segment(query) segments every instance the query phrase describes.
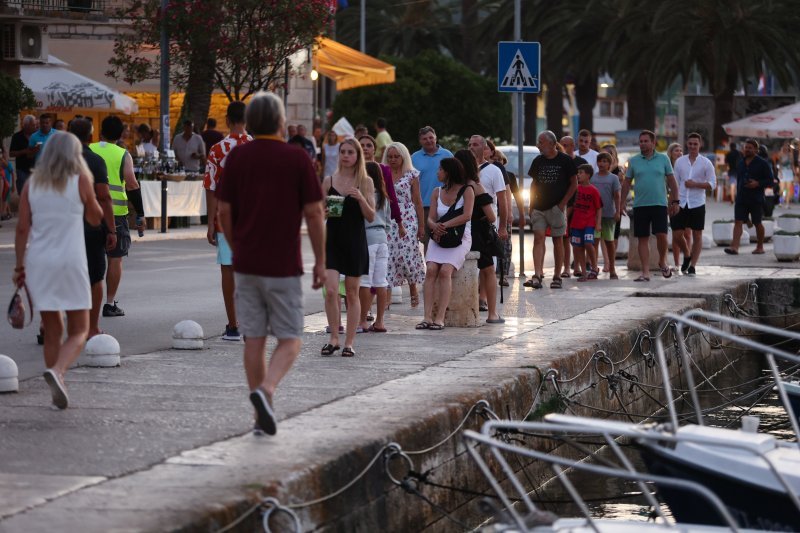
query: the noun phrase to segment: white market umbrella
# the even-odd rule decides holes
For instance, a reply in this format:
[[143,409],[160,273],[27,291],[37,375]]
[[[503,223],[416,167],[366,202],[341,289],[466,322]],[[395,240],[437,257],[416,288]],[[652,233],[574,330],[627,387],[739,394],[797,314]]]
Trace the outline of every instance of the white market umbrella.
[[743,118],[723,125],[723,128],[727,134],[733,136],[767,138],[789,138],[800,137],[800,102]]
[[20,66],[20,78],[25,85],[33,91],[37,104],[37,109],[57,111],[88,110],[113,110],[128,115],[138,112],[138,105],[135,100],[121,93],[117,92],[103,84],[81,75],[62,66],[64,63],[60,61],[56,64],[28,64]]

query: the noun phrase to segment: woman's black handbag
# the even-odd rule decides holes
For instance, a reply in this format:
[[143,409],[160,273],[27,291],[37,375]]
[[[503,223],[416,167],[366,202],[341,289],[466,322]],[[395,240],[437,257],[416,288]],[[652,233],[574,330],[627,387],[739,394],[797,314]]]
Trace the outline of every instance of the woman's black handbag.
[[[447,228],[446,233],[439,238],[437,244],[443,248],[455,248],[461,245],[465,230],[466,223],[461,225]],[[459,216],[463,215],[463,206],[457,209],[455,207],[462,196],[465,190],[469,186],[465,185],[459,191],[453,203],[445,214],[439,218],[438,222],[443,223]],[[435,234],[431,231],[429,236],[433,239]]]
[[486,223],[483,237],[484,251],[490,255],[496,257],[504,257],[505,253],[504,243],[500,237],[493,223]]

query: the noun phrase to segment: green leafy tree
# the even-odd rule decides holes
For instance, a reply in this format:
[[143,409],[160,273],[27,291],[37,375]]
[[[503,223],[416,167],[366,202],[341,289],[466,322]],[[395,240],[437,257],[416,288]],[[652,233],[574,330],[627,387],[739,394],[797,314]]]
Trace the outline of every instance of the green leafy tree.
[[[332,19],[331,4],[326,0],[230,0],[223,2],[207,0],[170,0],[167,10],[166,21],[170,38],[170,72],[173,83],[187,91],[182,115],[189,116],[197,123],[202,123],[207,116],[211,93],[217,87],[231,100],[242,100],[258,90],[282,88],[288,59],[297,52],[312,45],[316,37],[322,34]],[[162,17],[159,0],[135,0],[120,12],[119,16],[130,21],[130,30],[117,37],[108,75],[132,83],[160,76],[159,57],[146,53],[159,48]]]
[[372,124],[378,116],[387,118],[392,137],[406,144],[412,149],[417,146],[417,133],[420,127],[431,124],[440,136],[455,135],[463,138],[475,134],[504,139],[509,139],[511,109],[508,97],[497,92],[495,80],[475,73],[457,61],[432,51],[426,51],[412,59],[388,58],[389,62],[396,66],[396,82],[392,84],[358,88],[342,92],[334,102],[334,121],[343,116],[353,123]]
[[0,137],[9,137],[15,132],[20,112],[26,109],[32,109],[36,107],[36,101],[33,92],[18,79],[10,76],[4,73],[0,72],[0,100],[3,104],[0,108]]

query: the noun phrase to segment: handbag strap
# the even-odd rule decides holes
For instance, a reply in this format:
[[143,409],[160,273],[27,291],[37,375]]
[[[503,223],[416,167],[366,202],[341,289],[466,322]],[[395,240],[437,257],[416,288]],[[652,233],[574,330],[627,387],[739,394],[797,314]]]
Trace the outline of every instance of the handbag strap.
[[29,311],[29,321],[27,325],[31,324],[33,320],[33,306],[31,297],[29,291],[25,282],[24,282],[17,288],[16,292],[19,293],[24,289],[27,298]]

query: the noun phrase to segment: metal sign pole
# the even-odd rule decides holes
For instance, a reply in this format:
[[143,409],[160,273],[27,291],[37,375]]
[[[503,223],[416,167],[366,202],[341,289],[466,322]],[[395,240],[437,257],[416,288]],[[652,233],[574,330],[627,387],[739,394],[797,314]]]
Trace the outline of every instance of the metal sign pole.
[[[522,93],[518,92],[515,96],[516,100],[516,123],[517,129],[516,133],[518,152],[518,163],[517,174],[519,190],[519,194],[523,195],[524,187],[524,142],[523,138],[524,132],[524,101]],[[515,0],[514,5],[514,38],[517,42],[522,40],[521,31],[521,0]],[[524,262],[525,254],[524,248],[525,234],[525,225],[523,221],[523,229],[519,230],[519,270],[518,277],[523,278],[525,270]],[[519,214],[521,220],[526,221],[526,215],[524,212]]]
[[[167,29],[167,19],[166,14],[168,7],[168,0],[161,0],[161,9],[162,17],[160,51],[161,60],[160,65],[160,99],[161,129],[161,157],[167,159],[167,152],[170,146],[170,120],[169,67],[169,39]],[[160,233],[167,233],[167,181],[162,179],[161,196],[161,224]]]

